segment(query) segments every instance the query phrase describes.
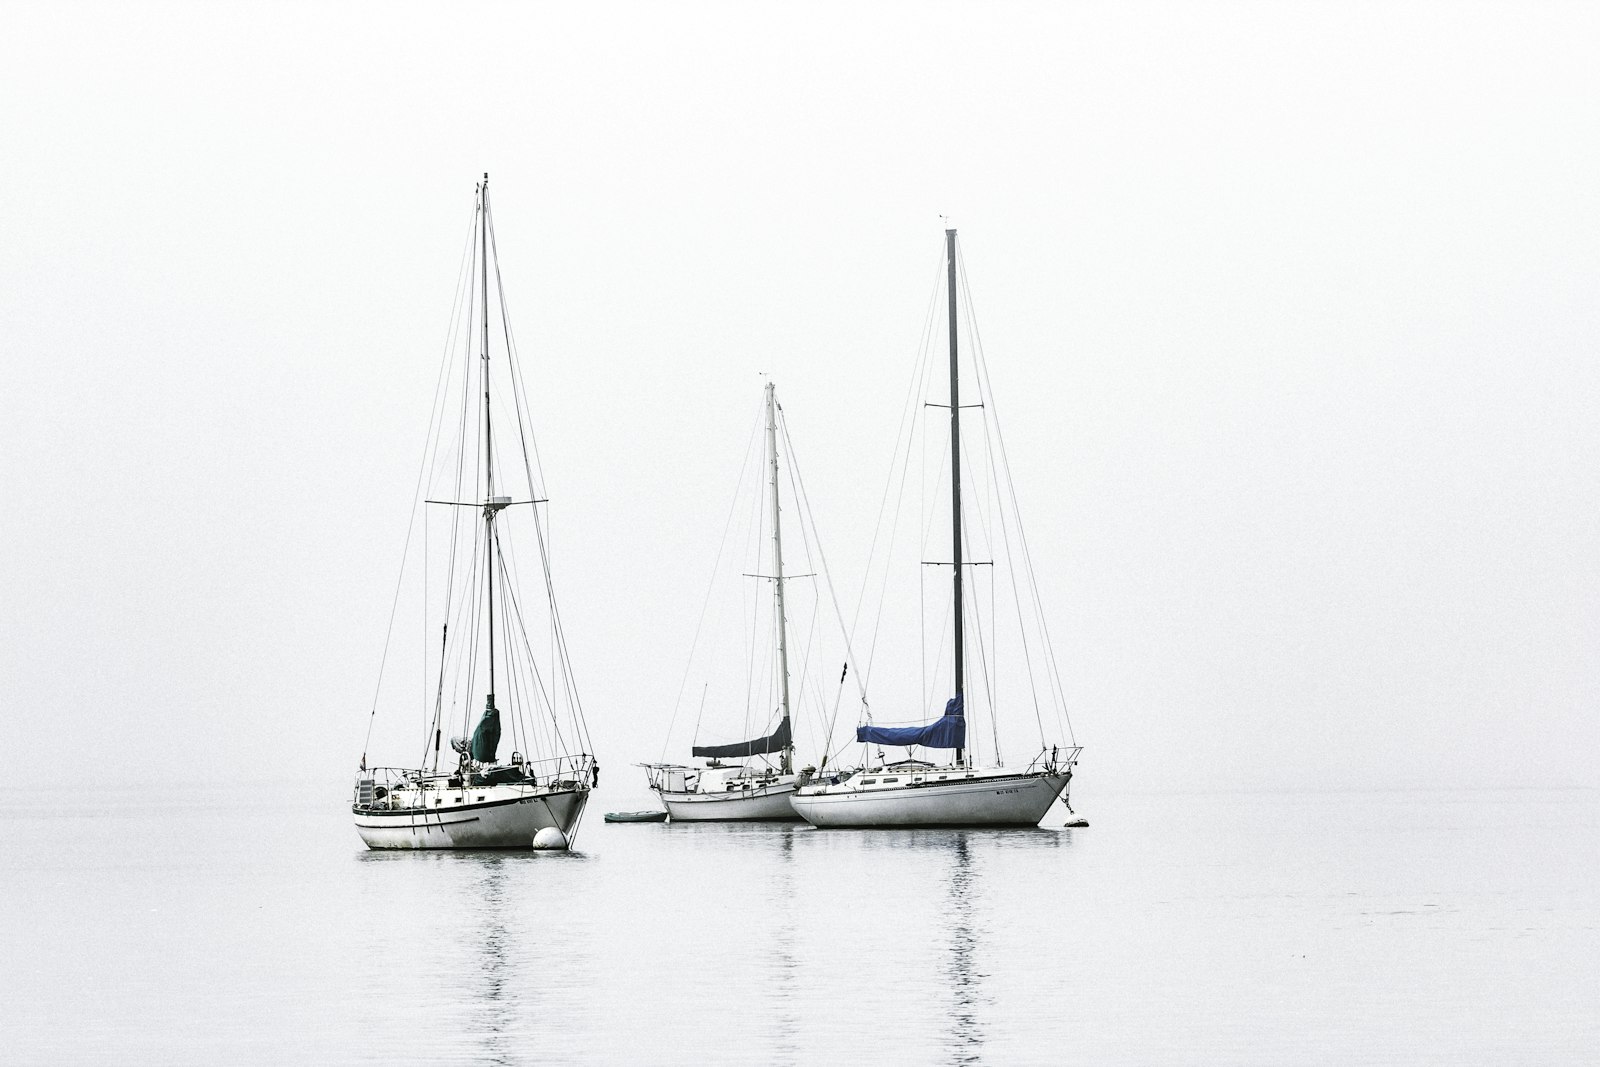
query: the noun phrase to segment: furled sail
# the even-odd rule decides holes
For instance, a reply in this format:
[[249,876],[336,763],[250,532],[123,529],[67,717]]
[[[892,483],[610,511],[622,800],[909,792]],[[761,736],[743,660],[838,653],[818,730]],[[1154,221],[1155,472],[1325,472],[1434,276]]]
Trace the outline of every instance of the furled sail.
[[696,757],[723,758],[735,758],[781,752],[791,745],[791,730],[789,717],[785,716],[781,721],[776,731],[768,736],[738,743],[716,746],[696,746],[692,748],[692,755]]
[[487,698],[485,712],[473,732],[469,748],[471,758],[480,762],[489,763],[495,760],[501,733],[499,713],[494,703],[494,699],[492,695]]
[[943,749],[965,748],[965,721],[963,711],[963,696],[959,694],[948,701],[943,716],[932,723],[916,727],[894,727],[858,726],[857,737],[858,742],[906,746],[920,746]]

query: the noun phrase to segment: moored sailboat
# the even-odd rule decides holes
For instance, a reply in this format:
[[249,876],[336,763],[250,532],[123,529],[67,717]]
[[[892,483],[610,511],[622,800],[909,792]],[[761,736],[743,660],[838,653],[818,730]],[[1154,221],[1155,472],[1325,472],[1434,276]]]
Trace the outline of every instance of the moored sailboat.
[[[797,813],[817,827],[1035,826],[1068,787],[1080,748],[1075,744],[1041,745],[1036,756],[1020,770],[997,765],[980,767],[968,754],[966,567],[980,565],[966,558],[962,502],[962,458],[960,380],[958,357],[958,310],[956,230],[947,229],[945,251],[948,283],[949,403],[926,406],[948,407],[950,418],[949,450],[952,595],[950,611],[953,694],[947,701],[942,715],[931,723],[906,726],[881,726],[866,720],[857,727],[856,740],[866,746],[877,746],[877,762],[867,759],[857,770],[825,776],[796,790],[792,803]],[[912,758],[909,749],[917,748],[954,753],[948,764]],[[907,748],[907,757],[893,762],[883,759],[882,746]]]
[[[538,506],[544,502],[530,447],[528,407],[509,326],[505,324],[503,360],[490,359],[490,271],[499,276],[486,177],[477,189],[473,240],[463,277],[461,332],[447,353],[414,508],[423,509],[423,568],[417,597],[427,629],[438,624],[437,661],[425,666],[422,760],[410,767],[370,767],[364,751],[352,803],[355,829],[370,849],[565,848],[572,841],[598,773],[574,685],[553,590],[545,530]],[[524,595],[516,579],[516,542],[503,527],[508,508],[528,507],[544,606]],[[444,508],[447,549],[439,573],[429,574],[427,505]],[[492,399],[498,393],[510,403],[517,450],[498,449]],[[542,667],[534,660],[529,621],[542,610],[550,633],[552,662]],[[451,757],[440,767],[444,723],[458,714],[471,733],[450,739]],[[459,434],[445,435],[445,411],[455,411]],[[503,290],[496,284],[501,322],[507,324]],[[369,748],[380,701],[375,698],[368,730]],[[452,353],[458,357],[457,373],[448,373]],[[503,738],[515,749],[502,759]],[[408,531],[407,560],[414,542]]]
[[649,782],[674,821],[759,821],[799,819],[790,803],[793,792],[811,776],[809,770],[795,772],[791,703],[788,624],[781,519],[778,438],[779,407],[772,382],[765,385],[766,455],[770,484],[768,494],[771,528],[770,575],[753,575],[771,581],[777,686],[779,703],[777,727],[764,736],[733,743],[691,746],[692,757],[708,760],[703,766],[663,763],[645,764]]

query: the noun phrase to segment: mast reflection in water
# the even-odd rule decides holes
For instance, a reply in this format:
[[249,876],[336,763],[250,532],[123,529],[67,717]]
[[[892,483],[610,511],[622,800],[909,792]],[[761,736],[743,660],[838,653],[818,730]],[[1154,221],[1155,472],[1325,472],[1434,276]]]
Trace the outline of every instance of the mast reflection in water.
[[506,1031],[508,1015],[506,993],[513,976],[507,973],[514,965],[507,956],[515,956],[505,921],[505,902],[506,856],[491,853],[465,855],[467,862],[478,868],[472,926],[477,928],[480,962],[476,994],[473,1003],[474,1029],[483,1062],[500,1065],[516,1062],[511,1055],[512,1042]]
[[948,883],[948,919],[946,975],[951,996],[950,1063],[973,1064],[980,1062],[984,1035],[980,1013],[990,1000],[983,987],[984,973],[978,968],[975,958],[982,936],[976,897],[980,881],[975,872],[967,831],[955,831],[949,844],[951,862]]

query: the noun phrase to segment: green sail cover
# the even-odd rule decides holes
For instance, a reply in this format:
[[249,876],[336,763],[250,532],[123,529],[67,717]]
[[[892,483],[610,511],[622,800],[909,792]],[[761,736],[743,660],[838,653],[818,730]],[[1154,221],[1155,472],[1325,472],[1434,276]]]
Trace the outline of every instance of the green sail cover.
[[491,763],[495,760],[501,732],[499,716],[492,693],[487,698],[485,712],[474,730],[470,741],[469,752],[472,759],[486,763]]

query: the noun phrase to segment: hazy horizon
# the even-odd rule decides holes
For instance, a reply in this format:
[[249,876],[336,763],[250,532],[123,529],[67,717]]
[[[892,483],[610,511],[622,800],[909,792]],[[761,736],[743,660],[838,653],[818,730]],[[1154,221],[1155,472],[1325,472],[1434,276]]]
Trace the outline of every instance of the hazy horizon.
[[4,343],[0,704],[12,751],[128,767],[177,762],[197,778],[321,778],[343,790],[359,757],[475,181],[490,172],[502,268],[548,480],[555,574],[574,665],[608,788],[660,753],[763,373],[777,381],[832,569],[854,602],[947,220],[957,229],[1082,759],[1078,790],[1599,785],[1600,485],[1600,132],[1600,10],[1579,5],[939,5],[474,7],[72,6],[5,4],[0,300]]

